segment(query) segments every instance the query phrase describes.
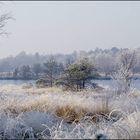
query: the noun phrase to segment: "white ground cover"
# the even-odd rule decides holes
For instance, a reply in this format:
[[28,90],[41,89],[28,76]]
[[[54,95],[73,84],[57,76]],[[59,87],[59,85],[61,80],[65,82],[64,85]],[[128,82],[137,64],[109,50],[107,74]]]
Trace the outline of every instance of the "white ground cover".
[[[76,93],[72,92],[64,92],[59,89],[55,88],[50,89],[42,88],[39,89],[34,87],[28,88],[24,86],[4,85],[0,87],[0,138],[14,139],[35,138],[73,138],[71,139],[78,138],[92,139],[97,138],[101,139],[110,138],[126,138],[130,139],[135,138],[140,138],[140,91],[135,91],[131,92],[127,95],[117,95],[112,91],[108,91],[106,90],[99,93],[92,91],[85,91]],[[75,112],[80,113],[81,110],[86,110],[87,113],[92,113],[98,118],[98,122],[94,122],[89,115],[84,116],[78,123],[74,122],[73,123],[69,123],[64,119],[62,117],[58,117],[55,113],[58,107],[64,107],[68,106],[75,110]],[[105,110],[109,111],[104,118],[101,114],[98,114]]]

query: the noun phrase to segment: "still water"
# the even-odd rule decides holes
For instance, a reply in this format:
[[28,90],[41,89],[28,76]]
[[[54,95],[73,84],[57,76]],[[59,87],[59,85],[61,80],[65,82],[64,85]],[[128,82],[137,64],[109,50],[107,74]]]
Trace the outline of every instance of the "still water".
[[[28,83],[26,84],[30,83],[35,84],[35,80],[0,80],[0,85],[12,84],[19,85],[25,84]],[[94,80],[92,81],[103,87],[108,88],[115,88],[115,84],[116,85],[114,81],[112,80]],[[136,79],[138,80],[133,80],[132,83],[132,88],[136,88],[136,89],[140,90],[140,79]]]
[[0,80],[0,85],[4,85],[9,84],[20,85],[25,84],[28,83],[26,84],[30,83],[34,84],[35,82],[35,80]]
[[[108,88],[115,88],[116,86],[116,82],[112,80],[93,80],[93,82],[97,83],[101,86]],[[132,80],[131,87],[136,89],[140,90],[140,79],[136,79],[138,80]]]

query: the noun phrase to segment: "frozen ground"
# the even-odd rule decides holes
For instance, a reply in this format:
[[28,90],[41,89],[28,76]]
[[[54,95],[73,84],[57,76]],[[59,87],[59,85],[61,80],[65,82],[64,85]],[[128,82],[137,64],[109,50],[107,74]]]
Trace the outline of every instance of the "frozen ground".
[[91,91],[73,92],[65,92],[60,89],[56,88],[40,88],[40,89],[23,85],[15,86],[17,85],[1,85],[0,88],[0,138],[8,139],[12,139],[18,138],[22,139],[29,138],[39,138],[43,139],[48,138],[79,138],[92,139],[97,138],[101,139],[116,138],[126,138],[130,139],[135,138],[140,138],[140,91],[132,91],[127,95],[116,95],[115,91],[108,90],[104,90],[99,92],[95,91]]

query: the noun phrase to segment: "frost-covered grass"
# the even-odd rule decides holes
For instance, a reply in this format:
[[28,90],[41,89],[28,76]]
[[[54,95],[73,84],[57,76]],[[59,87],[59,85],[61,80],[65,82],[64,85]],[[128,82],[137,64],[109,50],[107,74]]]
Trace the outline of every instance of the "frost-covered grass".
[[99,92],[95,91],[89,91],[73,92],[63,91],[57,88],[40,88],[24,86],[4,85],[0,87],[0,138],[8,139],[12,139],[39,138],[43,139],[50,138],[69,138],[76,139],[74,138],[88,139],[123,138],[140,138],[140,91],[132,91],[126,95],[125,94],[117,95],[114,91],[108,90],[104,90]]

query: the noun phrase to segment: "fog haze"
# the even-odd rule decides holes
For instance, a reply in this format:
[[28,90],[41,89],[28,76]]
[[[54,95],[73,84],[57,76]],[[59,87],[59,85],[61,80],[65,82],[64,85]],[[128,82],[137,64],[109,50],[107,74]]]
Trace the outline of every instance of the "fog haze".
[[5,57],[9,55],[15,55],[24,50],[28,53],[33,53],[38,52],[42,54],[53,53],[70,53],[76,50],[92,50],[98,47],[101,48],[110,48],[114,47],[123,48],[135,48],[140,47],[140,38],[139,40],[140,32],[140,2],[131,2],[133,1],[125,2],[118,1],[114,2],[101,2],[88,2],[82,1],[72,2],[66,1],[68,2],[54,2],[56,1],[50,2],[45,2],[34,1],[30,2],[24,1],[19,2],[15,1],[16,2],[4,2],[0,8],[4,11],[11,12],[13,16],[16,20],[12,21],[9,21],[5,29],[10,33],[8,37],[0,37],[0,58]]

